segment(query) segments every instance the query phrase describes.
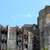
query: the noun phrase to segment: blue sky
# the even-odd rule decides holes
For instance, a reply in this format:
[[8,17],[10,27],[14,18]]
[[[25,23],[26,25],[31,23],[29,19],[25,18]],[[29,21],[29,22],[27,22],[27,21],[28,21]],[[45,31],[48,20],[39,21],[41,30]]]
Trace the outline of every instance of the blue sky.
[[24,24],[34,24],[35,23],[36,24],[37,23],[37,19],[39,11],[45,7],[46,5],[50,5],[50,0],[0,0],[0,24],[4,25],[17,26],[15,25],[22,26]]

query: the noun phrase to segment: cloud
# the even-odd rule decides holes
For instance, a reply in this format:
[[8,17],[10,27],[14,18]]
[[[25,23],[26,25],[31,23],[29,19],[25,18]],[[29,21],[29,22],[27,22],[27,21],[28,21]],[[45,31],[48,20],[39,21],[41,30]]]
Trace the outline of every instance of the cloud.
[[30,19],[34,18],[34,16],[30,14],[26,14],[28,15],[24,15],[14,16],[10,16],[11,19],[15,21],[18,20],[26,19]]
[[14,16],[10,16],[11,19],[23,18],[32,18],[34,16],[30,14],[25,14],[27,15],[20,15]]

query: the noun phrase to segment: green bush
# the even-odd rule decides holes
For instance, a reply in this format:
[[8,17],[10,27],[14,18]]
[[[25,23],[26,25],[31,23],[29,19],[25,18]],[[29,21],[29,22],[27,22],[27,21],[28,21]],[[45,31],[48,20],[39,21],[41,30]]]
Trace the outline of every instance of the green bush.
[[44,48],[43,50],[48,50],[48,48]]

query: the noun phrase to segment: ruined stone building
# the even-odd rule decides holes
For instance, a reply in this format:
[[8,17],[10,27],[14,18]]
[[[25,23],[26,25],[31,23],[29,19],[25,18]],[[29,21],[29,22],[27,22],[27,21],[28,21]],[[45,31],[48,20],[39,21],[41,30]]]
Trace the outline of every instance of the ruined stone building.
[[38,26],[34,24],[33,25],[29,24],[31,25],[25,24],[23,27],[23,31],[24,29],[23,33],[24,37],[23,36],[24,41],[23,42],[23,50],[40,50],[39,46],[40,48],[40,39]]
[[[24,25],[20,28],[16,26],[17,27],[13,27],[7,26],[8,27],[0,26],[0,50],[34,50],[38,50],[40,45],[39,44],[39,32],[38,34],[39,30],[38,32],[38,26],[33,24],[32,25],[30,24],[26,24]],[[37,49],[35,49],[35,48],[36,48]]]
[[38,19],[39,23],[38,22],[40,34],[40,50],[50,50],[50,6],[45,6],[45,8],[41,10],[40,9],[39,16],[38,18],[40,19]]

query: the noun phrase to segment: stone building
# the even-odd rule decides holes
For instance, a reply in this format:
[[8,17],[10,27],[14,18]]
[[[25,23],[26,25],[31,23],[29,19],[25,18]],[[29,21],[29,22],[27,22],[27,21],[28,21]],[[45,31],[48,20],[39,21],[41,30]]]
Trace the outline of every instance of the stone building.
[[[37,25],[31,24],[33,25],[29,24],[27,24],[23,25],[20,29],[18,26],[14,27],[7,26],[5,27],[1,25],[0,26],[0,50],[35,50],[39,50],[39,45],[40,47],[39,42],[39,30]],[[37,45],[37,43],[38,43],[38,44]],[[36,48],[37,49],[35,49],[35,48]]]
[[7,33],[8,31],[7,32],[8,28],[7,26],[5,27],[1,25],[0,26],[0,50],[7,50]]
[[33,34],[32,31],[32,25],[28,24],[26,24],[22,27],[23,31],[23,50],[32,50],[33,49],[32,46],[33,46],[32,43]]
[[40,37],[38,25],[34,24],[30,25],[32,24],[26,24],[22,27],[23,29],[23,50],[40,50]]
[[39,25],[40,37],[40,44],[41,50],[50,50],[50,6],[45,6],[45,8],[41,10],[40,9],[39,15],[38,19],[39,17]]
[[16,46],[17,50],[23,50],[23,32],[21,28],[18,28],[16,34]]
[[8,33],[7,44],[7,49],[10,50],[16,50],[16,32],[17,26],[15,27],[9,27],[8,25]]

